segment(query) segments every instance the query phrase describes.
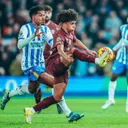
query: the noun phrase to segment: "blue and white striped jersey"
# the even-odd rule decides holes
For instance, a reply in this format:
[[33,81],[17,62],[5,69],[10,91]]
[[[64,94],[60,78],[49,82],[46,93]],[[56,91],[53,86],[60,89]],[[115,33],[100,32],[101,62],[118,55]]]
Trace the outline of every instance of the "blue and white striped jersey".
[[[117,60],[122,63],[125,64],[127,64],[128,62],[128,48],[127,50],[125,46],[121,46],[117,53],[116,60]],[[127,40],[128,42],[128,25],[126,24],[127,25],[122,25],[120,28],[121,34],[121,38]]]
[[[22,70],[26,70],[34,66],[43,66],[43,68],[45,64],[44,63],[44,59],[43,54],[44,44],[47,43],[52,47],[53,45],[53,37],[50,30],[47,26],[44,26],[42,25],[39,30],[39,32],[43,32],[43,33],[39,35],[41,36],[36,37],[32,40],[23,48],[22,47],[23,53],[22,60],[21,62]],[[28,23],[28,24],[23,25],[20,30],[18,40],[23,40],[33,35],[36,29],[35,28],[32,23]]]

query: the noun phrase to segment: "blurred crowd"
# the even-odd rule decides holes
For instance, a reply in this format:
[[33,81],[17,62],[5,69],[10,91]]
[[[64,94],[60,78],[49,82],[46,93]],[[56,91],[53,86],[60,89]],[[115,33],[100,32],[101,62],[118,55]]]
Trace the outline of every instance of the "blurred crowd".
[[[56,23],[56,19],[57,13],[64,9],[72,8],[76,10],[77,11],[79,15],[79,19],[77,23],[76,34],[78,39],[80,39],[88,48],[96,50],[103,46],[107,46],[111,48],[119,41],[120,35],[120,31],[119,29],[122,24],[126,24],[126,21],[128,13],[128,0],[5,0],[0,0],[0,75],[23,75],[22,70],[21,72],[20,62],[22,57],[21,52],[17,47],[17,39],[20,27],[24,24],[30,21],[29,14],[29,10],[32,6],[37,5],[42,5],[46,4],[51,6],[53,9],[53,13],[52,20]],[[70,75],[75,76],[99,75],[109,75],[111,72],[111,63],[108,64],[106,68],[101,68],[93,64],[82,62],[78,60],[76,60],[73,64],[70,69]]]

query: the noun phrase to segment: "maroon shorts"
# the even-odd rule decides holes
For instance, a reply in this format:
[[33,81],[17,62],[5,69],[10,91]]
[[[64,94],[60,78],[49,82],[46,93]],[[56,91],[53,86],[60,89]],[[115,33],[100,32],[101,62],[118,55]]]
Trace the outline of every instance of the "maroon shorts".
[[55,84],[64,82],[65,83],[67,84],[68,80],[68,68],[64,66],[64,64],[60,61],[60,57],[55,57],[57,58],[52,59],[47,62],[46,68],[46,72],[54,76],[55,78]]

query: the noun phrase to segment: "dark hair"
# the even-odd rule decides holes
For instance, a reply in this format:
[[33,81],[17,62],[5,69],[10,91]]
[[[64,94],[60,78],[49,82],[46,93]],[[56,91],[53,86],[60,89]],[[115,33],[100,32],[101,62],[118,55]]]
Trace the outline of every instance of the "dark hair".
[[77,21],[78,17],[78,13],[73,9],[66,9],[68,10],[63,10],[59,13],[57,17],[57,21],[58,23],[62,23],[72,21]]
[[34,6],[30,9],[29,14],[32,19],[32,15],[38,14],[36,13],[39,11],[44,11],[44,7],[39,5],[35,5],[37,6]]
[[48,11],[52,12],[53,11],[52,7],[48,5],[44,5],[44,11]]

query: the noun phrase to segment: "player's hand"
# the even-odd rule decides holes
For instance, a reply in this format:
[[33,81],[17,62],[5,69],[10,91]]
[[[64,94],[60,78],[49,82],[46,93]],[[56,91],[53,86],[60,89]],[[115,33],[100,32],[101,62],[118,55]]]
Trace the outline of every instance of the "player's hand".
[[38,36],[44,32],[39,32],[40,25],[39,27],[38,27],[37,27],[35,32],[34,35],[37,36]]
[[63,57],[61,57],[61,62],[67,67],[69,67],[72,63],[74,61],[73,57],[72,57],[68,55],[69,56]]
[[93,56],[96,56],[97,55],[96,51],[91,50],[87,50],[87,53]]

